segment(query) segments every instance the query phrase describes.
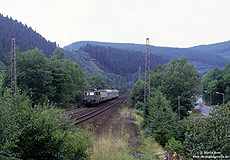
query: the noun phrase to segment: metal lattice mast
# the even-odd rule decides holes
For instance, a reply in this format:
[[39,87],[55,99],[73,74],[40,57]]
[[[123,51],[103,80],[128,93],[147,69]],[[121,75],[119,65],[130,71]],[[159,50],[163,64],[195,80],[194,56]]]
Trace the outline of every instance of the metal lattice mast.
[[87,70],[85,66],[85,89],[87,89]]
[[16,102],[16,96],[17,90],[16,75],[16,48],[15,43],[16,39],[14,37],[12,40],[12,48],[11,63],[11,91],[12,99],[14,96],[15,100],[15,104]]
[[144,103],[146,103],[150,97],[150,62],[149,47],[149,38],[146,38],[146,52],[145,67],[145,81],[144,96]]
[[139,66],[139,73],[138,80],[142,79],[141,78],[141,66]]

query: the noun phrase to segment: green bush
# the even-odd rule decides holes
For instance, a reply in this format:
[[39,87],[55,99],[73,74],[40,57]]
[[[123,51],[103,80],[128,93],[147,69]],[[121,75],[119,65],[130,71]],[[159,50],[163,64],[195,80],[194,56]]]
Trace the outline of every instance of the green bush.
[[1,118],[0,127],[0,159],[53,159],[57,160],[62,159],[88,159],[89,155],[89,151],[88,151],[91,146],[89,133],[74,129],[67,117],[60,115],[52,105],[48,106],[37,106],[31,107],[31,103],[26,96],[26,94],[18,95],[17,98],[17,106],[13,105],[10,94],[10,90],[7,90],[3,97],[0,97],[0,120]]
[[185,154],[183,153],[184,149],[182,142],[178,140],[174,140],[176,139],[173,137],[168,140],[169,147],[170,145],[170,150],[171,150],[173,145],[175,152],[181,151],[180,152],[180,153],[183,157]]
[[196,119],[189,122],[187,126],[187,131],[185,135],[185,139],[184,144],[186,151],[187,152],[191,154],[189,155],[194,155],[196,151],[197,152],[203,151],[210,152],[221,152],[221,154],[225,156],[229,156],[230,154],[230,145],[229,141],[230,135],[230,102],[224,105],[212,107],[211,114],[210,112],[209,117],[202,119]]

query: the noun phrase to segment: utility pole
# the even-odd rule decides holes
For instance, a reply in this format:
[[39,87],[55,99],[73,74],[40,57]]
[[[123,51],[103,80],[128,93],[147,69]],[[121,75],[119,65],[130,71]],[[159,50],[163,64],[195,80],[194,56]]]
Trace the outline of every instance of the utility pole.
[[16,96],[17,90],[16,75],[16,47],[15,43],[16,39],[14,38],[12,38],[12,48],[11,63],[11,95],[13,100],[14,98],[14,102],[16,106]]
[[144,93],[144,103],[147,104],[145,103],[149,100],[150,96],[150,62],[149,47],[149,38],[146,38],[146,51],[145,66],[145,82],[144,86],[145,84]]
[[139,73],[138,80],[142,79],[141,78],[141,66],[139,66]]
[[87,70],[85,66],[85,89],[87,89]]
[[182,97],[178,96],[178,109],[179,121],[180,119],[180,98]]

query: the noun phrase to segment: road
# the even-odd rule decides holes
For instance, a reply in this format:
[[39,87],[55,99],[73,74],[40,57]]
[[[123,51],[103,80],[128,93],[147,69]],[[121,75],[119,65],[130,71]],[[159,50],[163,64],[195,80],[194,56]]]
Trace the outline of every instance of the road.
[[198,98],[197,102],[195,102],[199,105],[195,106],[195,109],[200,109],[201,110],[201,114],[203,114],[207,116],[209,116],[209,115],[211,111],[211,107],[204,105],[204,103],[202,99],[203,98]]

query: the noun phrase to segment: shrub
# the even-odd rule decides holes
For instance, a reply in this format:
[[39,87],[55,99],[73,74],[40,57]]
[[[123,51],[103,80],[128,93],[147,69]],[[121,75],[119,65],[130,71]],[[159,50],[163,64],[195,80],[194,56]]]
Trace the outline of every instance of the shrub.
[[26,96],[26,94],[18,95],[17,98],[17,106],[14,106],[11,100],[10,92],[11,91],[7,90],[3,97],[0,97],[0,107],[1,105],[0,116],[1,120],[0,125],[0,159],[53,159],[57,160],[62,159],[86,159],[90,156],[88,150],[91,146],[89,133],[74,129],[68,118],[58,114],[56,110],[52,105],[48,106],[37,106],[31,107],[31,103]]

